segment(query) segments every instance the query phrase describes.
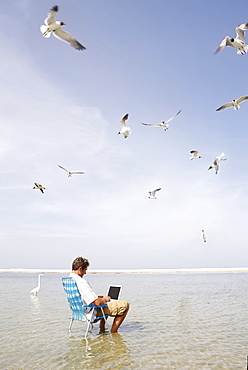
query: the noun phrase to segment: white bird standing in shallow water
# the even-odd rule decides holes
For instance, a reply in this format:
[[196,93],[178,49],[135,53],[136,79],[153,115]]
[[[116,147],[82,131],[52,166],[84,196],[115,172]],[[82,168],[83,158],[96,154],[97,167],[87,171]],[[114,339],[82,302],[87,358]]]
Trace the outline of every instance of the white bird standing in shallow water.
[[192,150],[191,152],[190,150],[191,155],[190,160],[196,159],[200,159],[202,157],[198,154],[200,153],[196,150]]
[[215,110],[218,111],[219,111],[229,107],[234,107],[235,110],[238,110],[240,108],[239,104],[244,101],[247,100],[248,100],[248,96],[242,96],[244,97],[240,97],[240,98],[235,100],[235,99],[230,102],[226,103],[217,109]]
[[159,191],[163,188],[158,188],[152,191],[147,192],[149,193],[149,197],[147,198],[152,199],[157,199],[155,195],[157,191]]
[[131,130],[130,128],[126,126],[126,120],[128,119],[129,115],[130,114],[126,114],[122,119],[120,122],[121,126],[121,130],[119,131],[117,135],[122,134],[126,138],[131,134]]
[[59,165],[58,165],[60,168],[67,172],[68,176],[69,177],[70,177],[74,174],[84,174],[84,172],[77,171],[71,172],[66,169],[63,167]]
[[45,274],[39,274],[38,277],[38,286],[30,291],[30,294],[33,295],[37,295],[39,290],[40,290],[40,277]]
[[55,37],[61,40],[70,44],[74,49],[79,50],[85,50],[86,48],[82,45],[69,33],[61,29],[61,26],[66,24],[65,23],[60,21],[56,21],[54,18],[58,11],[58,6],[56,5],[49,11],[48,16],[44,21],[45,25],[40,26],[40,29],[44,37],[49,38],[52,31]]
[[248,23],[244,23],[236,27],[236,38],[231,38],[228,36],[227,36],[223,39],[221,43],[215,52],[215,54],[222,50],[223,49],[227,46],[229,46],[233,47],[237,49],[237,54],[243,54],[247,53],[248,49],[248,45],[245,45],[245,30],[247,30],[248,28]]
[[207,240],[204,230],[201,231],[200,239],[204,242],[208,241]]
[[221,153],[220,156],[217,156],[214,161],[212,165],[209,166],[208,170],[212,169],[213,168],[215,169],[215,173],[217,174],[219,169],[221,159],[222,160],[226,160],[226,158],[222,158],[226,155],[223,153]]
[[169,126],[169,124],[168,123],[178,115],[182,110],[181,110],[177,112],[174,116],[170,118],[166,121],[161,121],[163,122],[155,124],[151,124],[140,122],[144,125],[151,126],[159,127],[162,127],[165,131],[168,130]]
[[38,183],[33,183],[36,185],[32,188],[34,189],[38,189],[39,190],[44,194],[44,190],[42,190],[47,188],[42,185]]

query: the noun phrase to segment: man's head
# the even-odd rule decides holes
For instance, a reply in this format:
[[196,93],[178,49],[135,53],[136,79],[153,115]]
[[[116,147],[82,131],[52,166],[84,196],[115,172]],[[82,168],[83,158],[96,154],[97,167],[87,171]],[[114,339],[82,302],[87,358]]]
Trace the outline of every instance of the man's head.
[[77,257],[72,263],[72,271],[77,272],[78,274],[78,275],[82,276],[87,273],[86,272],[86,271],[89,265],[89,261],[85,258],[81,257]]

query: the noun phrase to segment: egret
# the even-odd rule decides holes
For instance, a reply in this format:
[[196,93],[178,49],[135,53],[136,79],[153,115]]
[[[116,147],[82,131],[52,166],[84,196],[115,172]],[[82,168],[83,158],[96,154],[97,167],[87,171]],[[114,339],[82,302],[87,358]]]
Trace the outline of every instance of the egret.
[[45,274],[39,274],[38,277],[38,286],[31,290],[30,293],[32,295],[37,295],[37,294],[40,289],[40,277]]

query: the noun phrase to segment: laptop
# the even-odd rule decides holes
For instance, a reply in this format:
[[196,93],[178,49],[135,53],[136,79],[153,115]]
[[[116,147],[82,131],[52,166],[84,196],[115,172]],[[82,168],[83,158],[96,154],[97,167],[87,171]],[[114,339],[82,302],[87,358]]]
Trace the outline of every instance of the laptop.
[[122,287],[121,285],[111,285],[108,287],[108,291],[106,295],[111,297],[112,300],[117,300],[119,299]]

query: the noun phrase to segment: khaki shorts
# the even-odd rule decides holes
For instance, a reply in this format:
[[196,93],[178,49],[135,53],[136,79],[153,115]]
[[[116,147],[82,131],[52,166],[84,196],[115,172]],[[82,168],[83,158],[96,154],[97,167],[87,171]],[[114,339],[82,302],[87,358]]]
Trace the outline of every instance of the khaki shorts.
[[[103,309],[105,314],[114,317],[123,315],[129,308],[130,303],[124,300],[117,300],[119,301],[115,301],[107,302],[105,307]],[[97,317],[100,316],[102,316],[101,309],[98,308],[97,311]]]

